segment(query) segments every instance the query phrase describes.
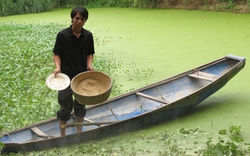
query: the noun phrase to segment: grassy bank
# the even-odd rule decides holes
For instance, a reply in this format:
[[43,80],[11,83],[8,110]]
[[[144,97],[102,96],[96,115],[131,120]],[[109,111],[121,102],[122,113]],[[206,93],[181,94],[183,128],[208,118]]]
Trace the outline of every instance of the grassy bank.
[[88,0],[76,0],[78,1],[71,0],[65,1],[67,0],[42,0],[38,1],[30,0],[2,0],[0,3],[0,16],[7,16],[19,14],[36,13],[49,11],[63,7],[71,7],[80,5],[93,8],[98,7],[117,7],[148,8],[162,8],[167,9],[172,8],[194,10],[200,10],[221,11],[231,12],[244,13],[249,13],[250,9],[249,8],[250,4],[250,0],[150,0],[152,1],[146,0]]

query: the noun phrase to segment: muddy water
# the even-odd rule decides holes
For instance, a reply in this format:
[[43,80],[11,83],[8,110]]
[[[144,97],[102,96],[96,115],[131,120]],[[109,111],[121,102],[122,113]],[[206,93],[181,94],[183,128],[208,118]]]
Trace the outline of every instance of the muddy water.
[[[128,64],[132,62],[136,63],[136,68],[143,69],[154,69],[153,75],[148,78],[135,81],[130,81],[123,75],[118,78],[124,89],[137,88],[150,84],[203,64],[224,56],[228,54],[232,54],[248,58],[250,57],[250,14],[238,14],[217,12],[174,10],[164,10],[130,9],[115,8],[107,9],[103,8],[101,9],[89,9],[90,15],[85,27],[93,32],[95,36],[98,40],[96,44],[96,53],[103,53],[114,52],[114,58]],[[167,129],[174,131],[181,128],[188,128],[193,129],[198,127],[214,136],[222,129],[227,129],[232,125],[242,125],[241,131],[245,142],[250,142],[250,125],[248,120],[250,119],[250,87],[249,78],[250,72],[248,62],[244,69],[223,88],[203,102],[189,113],[177,119],[149,128],[145,130],[148,135],[152,135],[157,132],[161,132]],[[48,22],[58,22],[69,23],[69,10],[65,9],[42,14],[30,15],[25,15],[25,20],[29,20],[33,18]],[[129,66],[127,68],[133,68]]]

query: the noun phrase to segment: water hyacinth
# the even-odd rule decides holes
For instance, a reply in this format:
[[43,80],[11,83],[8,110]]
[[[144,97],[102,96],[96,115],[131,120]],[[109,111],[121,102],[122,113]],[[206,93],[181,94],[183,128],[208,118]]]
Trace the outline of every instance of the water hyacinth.
[[[0,69],[0,74],[1,89],[0,94],[2,98],[0,100],[1,106],[1,110],[6,110],[1,112],[0,113],[0,118],[3,123],[4,131],[7,131],[22,127],[32,123],[46,119],[56,115],[56,110],[58,109],[57,98],[57,91],[51,91],[45,84],[46,77],[51,74],[54,68],[54,64],[52,60],[52,51],[57,33],[66,26],[62,24],[32,22],[36,24],[10,22],[0,22],[1,31],[0,42],[1,42],[0,53],[1,64]],[[110,98],[126,92],[121,90],[122,85],[118,83],[117,76],[124,76],[129,79],[137,81],[142,78],[147,78],[153,73],[152,69],[126,69],[120,67],[124,66],[128,66],[121,61],[118,61],[113,58],[113,54],[110,52],[103,54],[95,54],[94,64],[95,70],[103,71],[113,78],[113,86]],[[103,46],[99,43],[104,41],[93,37],[97,46]],[[136,67],[136,63],[131,63],[135,67]],[[125,72],[120,69],[122,69],[127,70]],[[10,119],[9,115],[13,116]]]
[[[1,75],[0,79],[2,86],[0,94],[2,98],[0,100],[2,110],[6,110],[1,112],[1,121],[4,121],[4,126],[5,130],[9,130],[29,124],[35,121],[42,120],[54,115],[56,107],[56,103],[55,99],[56,93],[50,91],[45,85],[44,81],[49,73],[51,73],[53,66],[51,59],[52,54],[51,50],[56,33],[60,28],[60,26],[54,24],[50,25],[42,24],[20,24],[13,22],[8,22],[6,23],[1,23],[1,33],[0,40],[1,44],[0,51],[1,65],[0,69]],[[49,29],[53,33],[46,33]],[[8,118],[11,113],[12,117]],[[26,121],[28,117],[30,121]]]

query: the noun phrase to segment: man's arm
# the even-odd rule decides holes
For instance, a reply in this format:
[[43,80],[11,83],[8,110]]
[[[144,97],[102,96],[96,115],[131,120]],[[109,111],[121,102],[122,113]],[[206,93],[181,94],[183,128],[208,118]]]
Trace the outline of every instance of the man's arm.
[[92,55],[88,55],[87,58],[87,70],[89,71],[93,71],[94,69],[92,65],[93,60],[94,56],[95,55],[90,54]]
[[59,73],[61,72],[61,60],[60,55],[53,54],[53,60],[56,67],[56,68],[53,73],[54,73],[55,76]]

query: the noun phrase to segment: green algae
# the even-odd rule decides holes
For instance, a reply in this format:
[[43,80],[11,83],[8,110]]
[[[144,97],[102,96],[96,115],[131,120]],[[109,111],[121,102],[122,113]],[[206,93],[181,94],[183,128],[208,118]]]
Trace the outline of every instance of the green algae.
[[[224,56],[230,53],[236,55],[248,58],[250,55],[249,51],[250,36],[250,14],[238,14],[222,12],[195,11],[164,9],[142,9],[120,8],[97,8],[95,9],[89,9],[90,17],[86,24],[86,28],[92,31],[94,35],[101,41],[109,41],[96,46],[96,53],[104,53],[113,52],[116,59],[129,63],[134,62],[138,68],[153,69],[154,71],[149,78],[135,81],[130,81],[127,77],[121,76],[118,78],[124,89],[137,88],[150,84],[203,64]],[[224,129],[233,125],[242,125],[242,136],[246,142],[250,142],[250,126],[248,120],[250,117],[250,102],[249,95],[250,91],[248,63],[245,68],[223,88],[203,102],[187,114],[171,121],[146,129],[145,134],[149,136],[167,130],[174,131],[178,129],[185,128],[193,129],[198,127],[212,136],[216,138],[219,130]],[[70,24],[69,13],[71,9],[62,9],[47,13],[24,15],[19,15],[7,17],[1,17],[0,21],[6,21],[13,20],[23,22],[54,22],[62,23],[66,26]],[[122,135],[120,138],[126,140],[127,135]],[[145,144],[145,149],[150,149],[150,145]]]

